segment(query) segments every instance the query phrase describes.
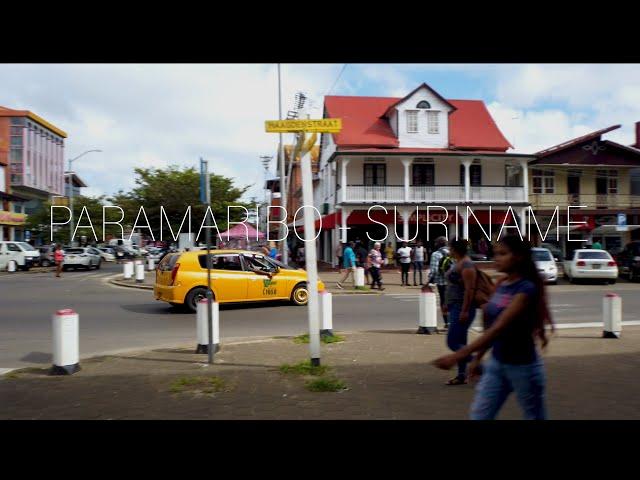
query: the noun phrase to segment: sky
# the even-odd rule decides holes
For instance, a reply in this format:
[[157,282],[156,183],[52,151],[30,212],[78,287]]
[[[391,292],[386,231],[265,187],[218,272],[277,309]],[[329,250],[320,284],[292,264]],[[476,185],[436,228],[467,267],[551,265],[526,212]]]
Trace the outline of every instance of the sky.
[[[30,110],[67,132],[66,159],[90,149],[100,149],[103,153],[91,153],[74,162],[74,170],[89,186],[83,193],[90,195],[111,194],[134,187],[134,167],[198,166],[200,156],[208,159],[212,172],[233,177],[238,185],[250,187],[244,199],[263,198],[264,170],[259,156],[274,155],[269,173],[274,174],[278,135],[264,133],[264,120],[278,119],[277,66],[272,64],[1,64],[0,69],[0,106]],[[308,95],[311,118],[321,118],[324,95],[404,96],[424,81],[447,99],[479,99],[484,101],[499,127],[518,153],[532,153],[601,128],[621,124],[621,128],[606,135],[607,139],[629,145],[634,142],[634,123],[640,120],[640,64],[554,64],[548,65],[512,64],[283,64],[281,68],[283,116],[292,108],[295,93],[300,91]],[[292,135],[284,135],[285,142],[292,142]]]

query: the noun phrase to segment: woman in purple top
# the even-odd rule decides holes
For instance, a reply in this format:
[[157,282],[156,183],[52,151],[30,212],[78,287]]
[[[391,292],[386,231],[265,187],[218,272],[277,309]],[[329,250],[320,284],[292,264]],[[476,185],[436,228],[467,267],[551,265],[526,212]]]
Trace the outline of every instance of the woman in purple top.
[[[542,360],[536,349],[536,338],[544,349],[548,342],[545,331],[545,324],[552,324],[542,280],[533,261],[529,242],[521,240],[518,236],[509,236],[502,239],[495,248],[495,266],[508,276],[497,285],[495,293],[484,307],[485,331],[478,339],[454,353],[435,360],[433,365],[443,369],[449,369],[459,361],[477,351],[476,356],[468,368],[471,377],[481,375],[471,409],[471,419],[478,420],[494,419],[510,393],[514,391],[526,419],[546,419],[546,412],[544,403],[545,375]],[[480,363],[483,355],[490,347],[492,351],[492,357],[482,369]]]

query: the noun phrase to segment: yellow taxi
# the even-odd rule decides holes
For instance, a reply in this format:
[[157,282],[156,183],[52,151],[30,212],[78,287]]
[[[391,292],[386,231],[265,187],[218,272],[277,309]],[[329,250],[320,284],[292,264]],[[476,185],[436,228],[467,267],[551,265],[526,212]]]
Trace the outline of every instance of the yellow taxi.
[[[270,300],[288,300],[295,305],[305,306],[308,302],[307,277],[306,271],[288,266],[276,260],[257,252],[241,250],[211,250],[211,285],[215,301],[222,303],[251,302]],[[206,298],[207,287],[207,268],[206,249],[165,255],[156,270],[156,280],[154,286],[154,295],[157,300],[165,301],[175,306],[183,305],[195,312],[199,300]],[[324,290],[324,283],[318,280],[318,291]]]

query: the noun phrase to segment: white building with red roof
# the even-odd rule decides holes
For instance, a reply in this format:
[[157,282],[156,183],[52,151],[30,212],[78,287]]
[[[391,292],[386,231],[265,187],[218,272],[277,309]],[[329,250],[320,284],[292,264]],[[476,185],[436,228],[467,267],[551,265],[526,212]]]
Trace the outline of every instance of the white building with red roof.
[[[397,224],[397,236],[410,241],[419,239],[430,244],[448,228],[449,238],[457,231],[460,236],[476,240],[492,226],[492,239],[497,236],[509,205],[520,216],[529,203],[527,164],[534,156],[507,152],[513,146],[502,134],[482,100],[447,100],[426,84],[422,84],[403,98],[347,96],[325,96],[323,118],[341,118],[343,127],[339,134],[322,134],[315,200],[323,215],[320,243],[320,258],[335,265],[333,252],[338,242],[359,238],[363,240],[384,238],[386,231],[382,224],[388,228],[387,241],[395,245],[398,240],[394,232],[394,219]],[[472,207],[477,219],[471,218],[468,229],[465,221],[467,204]],[[381,208],[369,210],[374,205],[385,206],[387,213]],[[444,210],[435,206],[445,207],[449,213],[447,219]],[[493,213],[489,221],[489,205]],[[444,220],[447,226],[436,223]]]

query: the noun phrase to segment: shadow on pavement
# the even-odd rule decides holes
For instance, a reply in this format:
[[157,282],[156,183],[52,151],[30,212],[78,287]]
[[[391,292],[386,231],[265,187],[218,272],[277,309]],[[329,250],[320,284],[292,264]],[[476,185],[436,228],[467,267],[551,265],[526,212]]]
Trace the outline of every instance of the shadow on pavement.
[[22,361],[32,363],[50,364],[53,359],[52,353],[38,352],[31,352],[26,355],[20,359]]

